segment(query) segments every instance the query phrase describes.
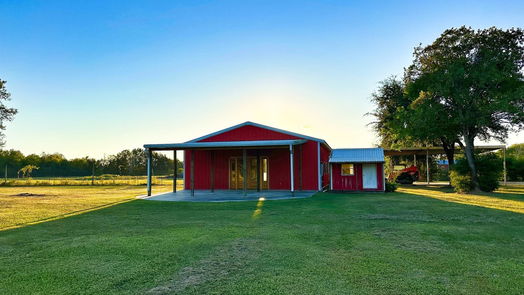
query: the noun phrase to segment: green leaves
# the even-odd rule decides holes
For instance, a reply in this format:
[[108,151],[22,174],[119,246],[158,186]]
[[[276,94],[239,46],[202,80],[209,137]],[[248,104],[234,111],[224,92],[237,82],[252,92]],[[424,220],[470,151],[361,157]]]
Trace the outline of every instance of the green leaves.
[[[17,113],[19,111],[16,109],[7,107],[4,102],[10,100],[10,94],[5,87],[6,81],[0,79],[0,130],[5,130],[5,125],[3,124],[7,121],[12,121]],[[4,135],[0,131],[0,147],[4,145],[3,139]]]
[[[452,147],[463,140],[467,150],[472,151],[474,139],[505,141],[509,132],[524,128],[524,32],[521,28],[504,30],[493,27],[481,30],[474,30],[468,27],[448,29],[430,45],[415,47],[413,63],[406,68],[402,82],[392,79],[384,81],[372,99],[378,106],[374,114],[377,118],[377,122],[374,126],[386,147],[394,143],[434,143],[438,142],[444,146]],[[472,182],[477,183],[475,167],[471,166]],[[468,157],[474,156],[471,151]]]

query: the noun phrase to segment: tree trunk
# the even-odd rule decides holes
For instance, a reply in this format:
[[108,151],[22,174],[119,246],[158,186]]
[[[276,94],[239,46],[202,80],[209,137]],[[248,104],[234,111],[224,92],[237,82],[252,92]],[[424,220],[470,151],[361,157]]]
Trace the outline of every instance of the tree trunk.
[[443,139],[441,139],[442,146],[445,152],[446,156],[448,160],[448,167],[450,168],[453,166],[454,162],[455,144],[455,142],[453,142],[449,143],[447,140]]
[[473,186],[473,190],[478,192],[480,189],[478,180],[476,167],[474,157],[474,136],[472,136],[468,133],[465,133],[464,137],[465,145],[465,153],[468,164],[470,170]]

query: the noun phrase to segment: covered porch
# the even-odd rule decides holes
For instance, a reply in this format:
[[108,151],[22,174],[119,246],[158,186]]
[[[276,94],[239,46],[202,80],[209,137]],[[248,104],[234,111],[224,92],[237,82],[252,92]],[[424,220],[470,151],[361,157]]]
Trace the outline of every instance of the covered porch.
[[[286,191],[290,195],[295,195],[295,178],[298,173],[299,190],[302,190],[302,150],[301,146],[307,140],[298,139],[288,140],[231,141],[227,142],[193,142],[166,144],[145,144],[147,159],[147,196],[152,196],[152,151],[172,151],[175,158],[177,150],[184,151],[184,189],[181,193],[176,190],[176,172],[173,178],[173,194],[180,193],[182,198],[188,195],[193,197],[197,194],[208,195],[215,192],[232,190],[232,195],[239,195],[247,198],[252,191],[258,193],[269,190]],[[296,149],[299,153],[298,162],[294,155]],[[270,173],[268,166],[273,166]]]

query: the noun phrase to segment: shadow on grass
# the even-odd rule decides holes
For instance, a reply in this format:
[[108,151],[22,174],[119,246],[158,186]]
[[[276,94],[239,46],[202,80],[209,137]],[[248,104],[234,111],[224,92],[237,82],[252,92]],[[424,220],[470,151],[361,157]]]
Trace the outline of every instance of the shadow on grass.
[[51,216],[27,222],[19,223],[6,227],[0,228],[0,232],[4,231],[37,224],[52,221],[61,219],[82,214],[102,209],[129,202],[137,200],[135,198],[131,198],[127,199],[121,200],[118,201],[104,204],[78,210],[68,212],[63,214],[59,214],[54,216]]
[[437,199],[444,201],[476,206],[493,209],[503,210],[513,212],[524,214],[524,187],[516,186],[503,187],[497,191],[492,193],[462,194],[455,193],[452,188],[448,186],[432,185],[426,186],[403,186],[399,187],[398,192],[410,194]]

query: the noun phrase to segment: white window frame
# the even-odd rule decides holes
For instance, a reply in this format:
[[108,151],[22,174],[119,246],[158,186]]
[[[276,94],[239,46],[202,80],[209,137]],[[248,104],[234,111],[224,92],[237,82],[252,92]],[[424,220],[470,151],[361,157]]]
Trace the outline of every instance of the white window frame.
[[[355,165],[352,163],[341,163],[341,169],[340,167],[341,171],[340,169],[341,173],[341,176],[354,176],[355,174]],[[349,174],[345,174],[343,169],[343,165],[351,165],[351,169],[353,173]]]

